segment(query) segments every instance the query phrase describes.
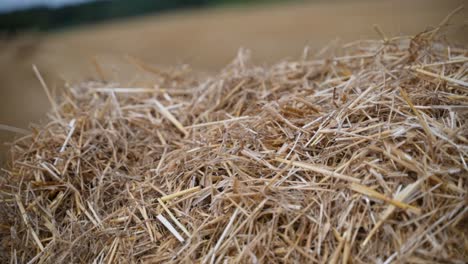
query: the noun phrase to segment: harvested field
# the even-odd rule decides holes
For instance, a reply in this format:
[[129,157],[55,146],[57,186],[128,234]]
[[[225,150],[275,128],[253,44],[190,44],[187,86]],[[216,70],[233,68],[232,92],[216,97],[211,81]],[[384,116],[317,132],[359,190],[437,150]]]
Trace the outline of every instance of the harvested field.
[[10,167],[3,171],[1,182],[1,246],[5,262],[74,263],[150,262],[155,263],[182,262],[219,263],[223,262],[294,263],[391,263],[395,261],[418,263],[436,262],[465,263],[467,259],[467,221],[468,67],[467,48],[445,42],[439,33],[446,26],[444,21],[440,27],[412,36],[388,37],[377,27],[382,39],[351,42],[343,46],[328,46],[310,55],[306,48],[301,59],[281,62],[270,67],[253,65],[249,60],[249,51],[241,50],[235,60],[217,75],[196,74],[185,67],[160,69],[132,57],[129,62],[142,72],[132,86],[113,81],[100,74],[104,65],[96,65],[97,80],[74,84],[59,100],[49,97],[52,109],[48,123],[34,128],[32,133],[14,142]]

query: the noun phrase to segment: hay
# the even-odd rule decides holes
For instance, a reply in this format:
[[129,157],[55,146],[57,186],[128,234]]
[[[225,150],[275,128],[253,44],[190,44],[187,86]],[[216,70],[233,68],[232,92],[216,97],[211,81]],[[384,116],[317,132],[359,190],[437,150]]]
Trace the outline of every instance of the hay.
[[3,258],[14,263],[79,263],[194,262],[207,263],[234,262],[275,263],[279,262],[384,263],[399,261],[416,263],[437,262],[464,263],[468,258],[467,230],[468,74],[467,49],[447,44],[435,34],[438,28],[412,37],[387,38],[379,29],[384,40],[354,42],[340,48],[329,46],[310,59],[306,51],[301,60],[281,63],[268,68],[250,65],[246,52],[241,51],[235,61],[215,77],[203,77],[181,70],[163,71],[134,60],[138,67],[158,77],[154,85],[146,87],[124,87],[107,82],[87,82],[74,86],[57,102],[47,93],[54,106],[49,123],[36,129],[13,144],[11,166],[3,171],[1,190],[2,238]]

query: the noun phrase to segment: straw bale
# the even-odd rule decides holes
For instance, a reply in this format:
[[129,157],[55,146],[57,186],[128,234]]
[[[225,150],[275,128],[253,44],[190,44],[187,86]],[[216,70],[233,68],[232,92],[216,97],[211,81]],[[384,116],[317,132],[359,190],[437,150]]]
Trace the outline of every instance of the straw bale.
[[179,68],[163,70],[133,59],[140,70],[157,77],[152,85],[129,87],[107,80],[89,81],[74,85],[59,100],[47,93],[54,106],[47,123],[33,128],[31,133],[12,143],[10,165],[1,172],[1,242],[3,263],[140,263],[196,262],[201,263],[391,263],[395,261],[418,263],[438,262],[465,263],[468,259],[467,225],[468,87],[468,52],[466,48],[445,42],[436,28],[414,36],[388,38],[383,34],[380,40],[358,41],[343,46],[331,45],[312,55],[306,50],[298,61],[284,61],[272,66],[255,66],[250,62],[248,52],[241,50],[233,62],[215,76],[204,76]]

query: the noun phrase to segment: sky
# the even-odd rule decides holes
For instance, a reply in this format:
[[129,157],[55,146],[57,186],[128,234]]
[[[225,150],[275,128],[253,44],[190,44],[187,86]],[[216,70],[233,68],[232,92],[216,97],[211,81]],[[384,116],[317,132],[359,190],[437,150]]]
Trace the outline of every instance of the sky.
[[4,13],[16,10],[26,9],[27,8],[34,7],[43,6],[51,8],[55,8],[60,7],[65,5],[74,4],[92,1],[96,0],[0,0],[0,13]]

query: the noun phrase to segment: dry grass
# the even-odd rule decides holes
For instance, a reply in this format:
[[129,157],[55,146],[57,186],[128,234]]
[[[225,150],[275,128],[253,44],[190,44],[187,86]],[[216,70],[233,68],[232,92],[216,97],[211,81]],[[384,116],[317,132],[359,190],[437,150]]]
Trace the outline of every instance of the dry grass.
[[156,70],[137,61],[133,63],[157,76],[157,81],[145,87],[126,88],[112,82],[86,82],[75,86],[57,103],[48,123],[12,144],[12,162],[1,178],[2,220],[1,226],[3,257],[14,263],[83,263],[190,262],[211,263],[232,262],[277,263],[287,262],[372,263],[410,262],[414,263],[443,262],[464,263],[468,258],[467,226],[468,78],[468,60],[466,47],[452,46],[437,37],[438,28],[412,37],[387,38],[382,32],[383,40],[354,42],[341,47],[329,46],[313,56],[306,53],[299,61],[283,62],[268,68],[249,65],[248,53],[241,51],[235,61],[214,77],[202,77],[182,69]]

